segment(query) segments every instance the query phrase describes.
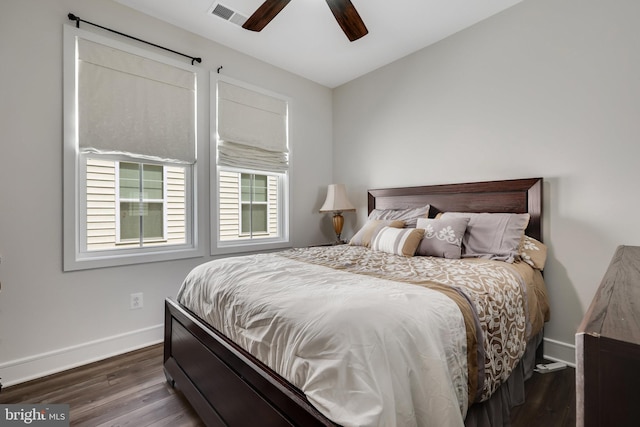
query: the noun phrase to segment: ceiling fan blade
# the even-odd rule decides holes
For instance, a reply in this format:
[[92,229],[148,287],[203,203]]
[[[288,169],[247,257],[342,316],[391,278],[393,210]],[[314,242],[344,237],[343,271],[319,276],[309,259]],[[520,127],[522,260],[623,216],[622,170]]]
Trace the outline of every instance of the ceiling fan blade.
[[363,21],[350,0],[326,0],[328,5],[330,8],[338,23],[350,41],[354,41],[369,33]]
[[243,25],[243,28],[253,31],[259,32],[270,22],[274,19],[277,14],[291,1],[289,0],[266,0],[247,20]]

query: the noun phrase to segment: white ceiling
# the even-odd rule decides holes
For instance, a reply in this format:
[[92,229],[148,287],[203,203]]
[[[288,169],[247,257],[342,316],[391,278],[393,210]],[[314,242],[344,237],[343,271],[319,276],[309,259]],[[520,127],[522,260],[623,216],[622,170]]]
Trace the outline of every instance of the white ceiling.
[[369,31],[367,35],[354,42],[349,42],[335,20],[325,0],[293,0],[260,32],[249,31],[236,24],[211,14],[213,7],[219,3],[247,18],[262,4],[263,0],[115,0],[120,3],[192,32],[328,87],[333,88],[425,47],[518,3],[523,0],[352,0]]

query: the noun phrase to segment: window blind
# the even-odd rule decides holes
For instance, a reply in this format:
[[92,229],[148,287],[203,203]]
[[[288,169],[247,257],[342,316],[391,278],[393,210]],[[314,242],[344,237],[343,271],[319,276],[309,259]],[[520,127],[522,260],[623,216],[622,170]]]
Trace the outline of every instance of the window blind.
[[196,158],[195,121],[195,73],[190,71],[146,58],[84,39],[78,39],[78,105],[79,147],[82,152],[113,153],[126,154],[136,158],[151,159],[193,164]]
[[287,127],[287,101],[222,81],[218,81],[217,108],[218,120],[217,124],[218,138],[218,161],[219,165],[278,172],[285,172],[288,168]]

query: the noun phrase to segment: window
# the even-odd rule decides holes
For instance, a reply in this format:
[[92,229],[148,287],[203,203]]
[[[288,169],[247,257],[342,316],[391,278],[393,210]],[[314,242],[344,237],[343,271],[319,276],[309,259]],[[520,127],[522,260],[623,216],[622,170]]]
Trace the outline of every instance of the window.
[[225,242],[272,239],[276,238],[280,235],[279,228],[278,201],[279,197],[278,190],[279,176],[275,174],[264,174],[244,173],[227,170],[221,170],[219,174],[220,190],[219,207],[220,217],[220,240]]
[[240,200],[241,206],[241,234],[246,235],[251,237],[268,234],[268,191],[267,176],[263,175],[243,173],[241,176],[241,196]]
[[179,165],[164,165],[110,160],[86,156],[86,192],[81,199],[86,207],[86,248],[88,252],[108,249],[159,246],[163,244],[186,244],[187,183],[186,178],[187,168]]
[[186,64],[65,25],[64,83],[65,121],[64,163],[64,270],[71,270],[182,258],[202,255],[196,245],[195,178],[196,144],[196,69]]
[[119,162],[119,195],[118,199],[119,243],[131,242],[141,247],[147,243],[164,239],[164,170],[163,166],[139,163]]
[[288,126],[288,102],[285,98],[245,84],[216,77],[211,84],[215,89],[215,110],[217,114],[217,137],[214,142],[217,168],[217,188],[213,188],[212,207],[212,252],[229,252],[288,246],[288,181],[289,165]]

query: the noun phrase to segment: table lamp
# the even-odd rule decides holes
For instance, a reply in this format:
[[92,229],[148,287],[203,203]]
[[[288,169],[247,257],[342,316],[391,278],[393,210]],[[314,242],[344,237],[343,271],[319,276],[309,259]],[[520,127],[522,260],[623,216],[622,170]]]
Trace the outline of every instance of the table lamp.
[[333,224],[336,235],[336,244],[343,243],[341,236],[344,220],[342,213],[343,212],[356,210],[347,197],[345,186],[342,184],[331,184],[328,186],[326,199],[319,212],[333,212]]

